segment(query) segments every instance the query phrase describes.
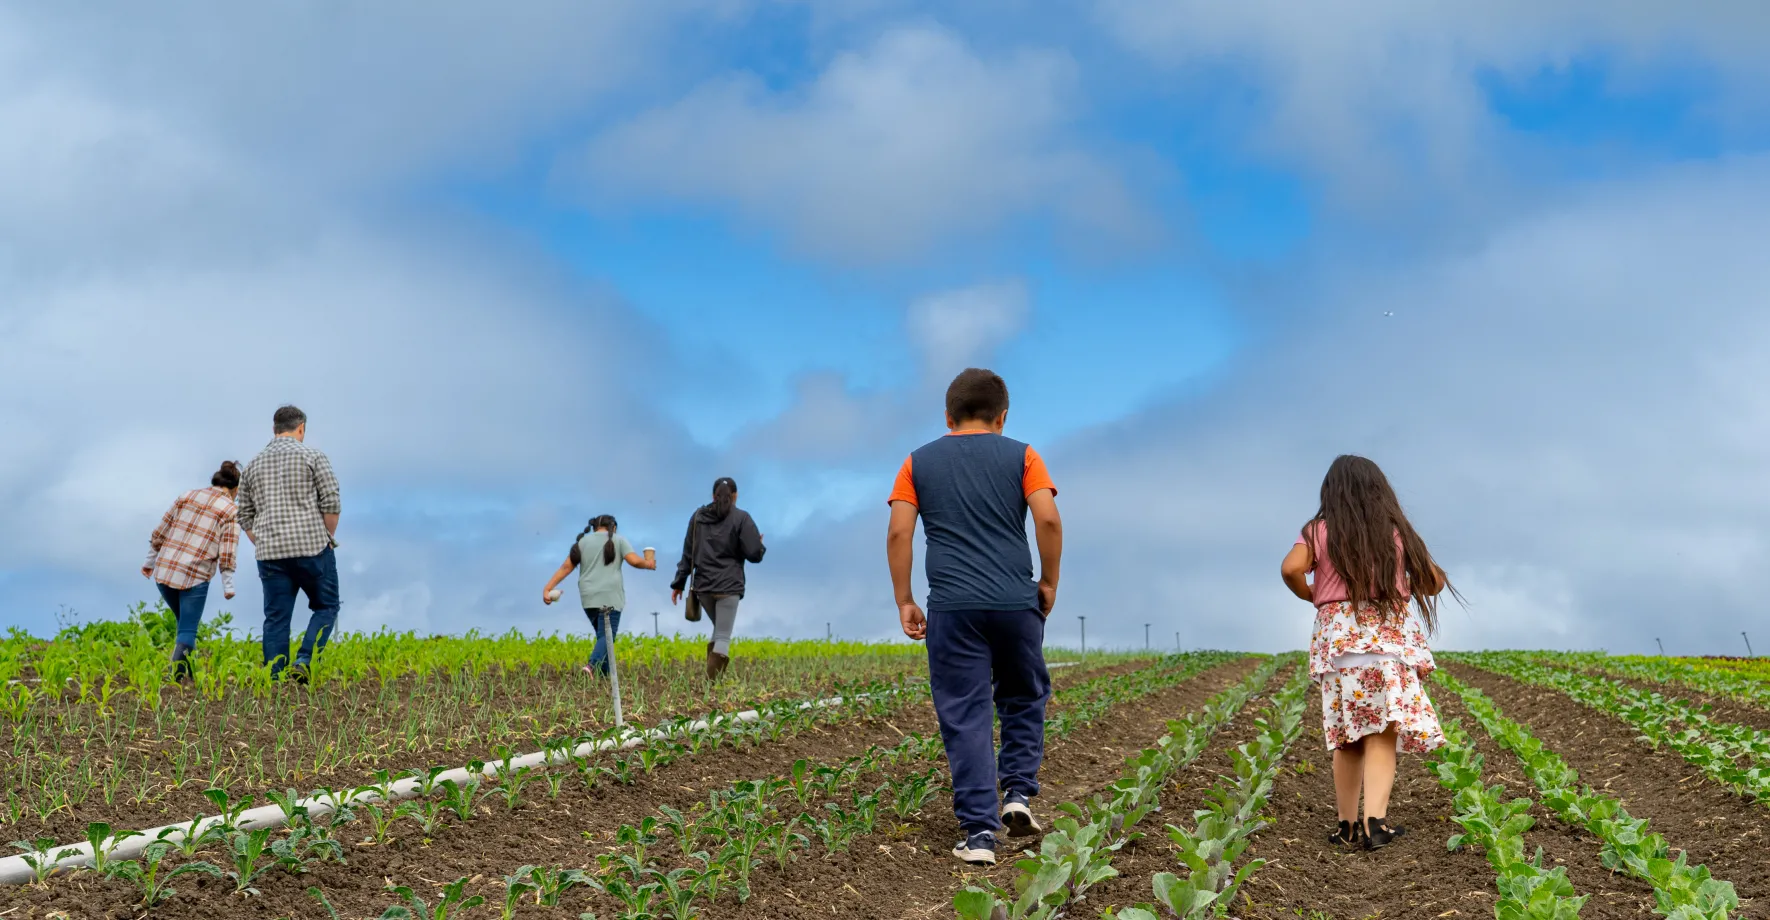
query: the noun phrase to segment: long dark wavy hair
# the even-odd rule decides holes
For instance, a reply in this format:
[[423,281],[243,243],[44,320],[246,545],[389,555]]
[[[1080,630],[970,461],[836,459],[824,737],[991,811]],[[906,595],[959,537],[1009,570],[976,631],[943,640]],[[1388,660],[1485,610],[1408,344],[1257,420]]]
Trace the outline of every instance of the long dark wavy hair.
[[616,557],[616,551],[614,538],[617,531],[617,521],[612,515],[604,514],[589,519],[584,530],[579,534],[579,539],[598,529],[604,529],[609,534],[602,553],[604,565],[614,564]]
[[[1401,572],[1428,631],[1436,633],[1438,598],[1430,590],[1438,584],[1438,569],[1426,545],[1409,522],[1391,485],[1377,464],[1364,457],[1343,454],[1333,461],[1321,485],[1319,511],[1303,526],[1303,536],[1311,547],[1319,545],[1316,523],[1326,523],[1326,556],[1347,585],[1351,601],[1368,601],[1400,615],[1407,607],[1397,584],[1396,534],[1400,535]],[[1462,604],[1462,598],[1446,577],[1442,588]]]

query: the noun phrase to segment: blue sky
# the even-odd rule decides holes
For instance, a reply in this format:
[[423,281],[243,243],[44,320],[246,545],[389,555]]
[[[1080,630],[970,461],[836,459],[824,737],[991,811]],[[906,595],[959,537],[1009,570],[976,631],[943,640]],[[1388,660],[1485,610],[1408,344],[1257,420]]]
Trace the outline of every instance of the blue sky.
[[[280,401],[303,404],[346,483],[346,627],[581,629],[532,598],[584,517],[609,510],[636,541],[668,547],[714,475],[734,475],[774,547],[747,609],[754,630],[815,636],[833,615],[851,636],[889,636],[894,628],[880,554],[884,490],[903,453],[939,431],[940,389],[966,363],[1000,369],[1016,398],[1010,432],[1040,445],[1058,478],[1074,547],[1062,604],[1108,641],[1132,642],[1152,615],[1201,646],[1295,647],[1307,631],[1271,573],[1333,453],[1366,452],[1387,466],[1472,602],[1443,637],[1449,645],[1649,645],[1665,603],[1699,603],[1688,646],[1725,643],[1749,617],[1770,514],[1754,477],[1770,448],[1751,372],[1770,341],[1754,299],[1765,274],[1745,242],[1762,228],[1770,75],[1748,37],[1770,26],[1754,5],[1499,5],[1482,13],[1365,1],[1319,17],[1280,3],[1069,2],[537,4],[527,11],[205,6],[93,19],[62,9],[0,12],[0,461],[1,624],[48,630],[59,606],[103,617],[148,594],[134,567],[158,511],[225,457],[249,459]],[[199,331],[217,357],[214,373],[192,373],[181,350]],[[644,613],[665,603],[659,577],[629,587]],[[255,622],[250,569],[235,614]]]

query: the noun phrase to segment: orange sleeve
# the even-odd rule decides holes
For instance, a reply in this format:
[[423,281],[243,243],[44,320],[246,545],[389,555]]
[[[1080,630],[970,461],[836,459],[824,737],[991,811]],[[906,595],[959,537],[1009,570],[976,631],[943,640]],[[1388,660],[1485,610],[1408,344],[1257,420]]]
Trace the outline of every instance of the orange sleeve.
[[904,501],[919,507],[918,497],[915,488],[912,475],[912,463],[913,457],[907,457],[898,473],[892,490],[888,499],[888,504],[893,502]]
[[1023,479],[1023,496],[1029,496],[1040,490],[1050,490],[1054,497],[1058,491],[1048,472],[1045,463],[1036,450],[1029,446],[1026,451]]

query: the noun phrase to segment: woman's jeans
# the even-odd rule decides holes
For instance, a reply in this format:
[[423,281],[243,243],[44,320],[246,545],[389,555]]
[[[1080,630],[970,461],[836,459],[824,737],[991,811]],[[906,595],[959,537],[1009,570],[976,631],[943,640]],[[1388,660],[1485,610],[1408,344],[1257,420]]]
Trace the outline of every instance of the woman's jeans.
[[589,660],[589,666],[607,677],[610,669],[608,661],[611,649],[610,645],[618,632],[622,611],[614,609],[607,609],[607,624],[605,633],[603,609],[585,608],[585,612],[593,624],[596,638]]
[[194,648],[210,583],[203,582],[185,589],[175,589],[163,584],[155,583],[167,607],[174,613],[177,623],[176,644]]

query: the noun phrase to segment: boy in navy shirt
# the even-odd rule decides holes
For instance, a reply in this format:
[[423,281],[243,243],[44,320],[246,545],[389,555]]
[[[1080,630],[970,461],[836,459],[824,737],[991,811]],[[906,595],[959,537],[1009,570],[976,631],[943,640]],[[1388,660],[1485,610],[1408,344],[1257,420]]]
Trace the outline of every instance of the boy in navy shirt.
[[[1062,546],[1062,526],[1054,499],[1057,491],[1039,455],[1028,445],[1002,436],[1010,403],[1006,383],[992,371],[971,368],[957,375],[945,395],[948,434],[914,451],[901,468],[891,495],[887,555],[904,633],[927,644],[932,695],[951,771],[955,814],[965,835],[952,852],[966,863],[994,864],[998,825],[1017,836],[1041,831],[1028,802],[1039,791],[1037,776],[1043,753],[1045,710],[1051,688],[1042,650],[1045,620],[1055,603]],[[926,616],[912,595],[913,536],[919,515],[927,544],[928,607]],[[1036,583],[1024,527],[1029,510],[1035,524],[1041,567]],[[992,715],[1001,721],[1001,751],[994,751]]]

